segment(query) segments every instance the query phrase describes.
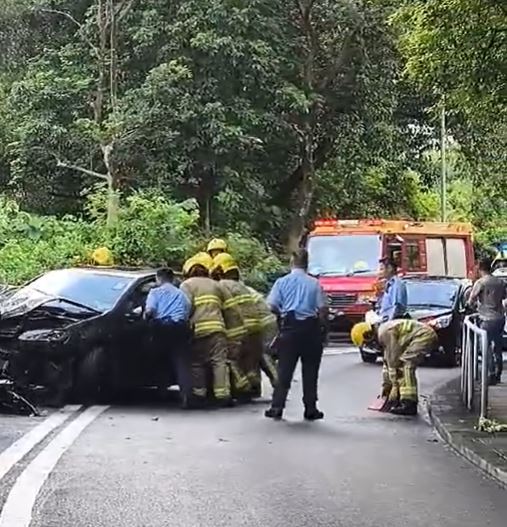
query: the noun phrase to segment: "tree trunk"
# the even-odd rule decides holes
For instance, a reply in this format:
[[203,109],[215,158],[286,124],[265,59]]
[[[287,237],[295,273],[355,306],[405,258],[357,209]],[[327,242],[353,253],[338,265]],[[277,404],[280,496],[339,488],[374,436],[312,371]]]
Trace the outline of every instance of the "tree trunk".
[[[316,115],[318,108],[315,102],[303,117],[302,130],[299,130],[301,139],[301,166],[300,179],[297,186],[293,204],[295,212],[289,224],[287,236],[287,250],[292,251],[297,249],[304,231],[313,200],[315,181],[315,129]],[[305,38],[305,47],[306,57],[302,70],[303,84],[306,94],[310,95],[314,93],[315,75],[314,69],[318,43],[315,36],[312,24],[312,13],[313,1],[309,0],[305,3],[301,0],[296,0],[300,13],[300,20],[301,28]]]

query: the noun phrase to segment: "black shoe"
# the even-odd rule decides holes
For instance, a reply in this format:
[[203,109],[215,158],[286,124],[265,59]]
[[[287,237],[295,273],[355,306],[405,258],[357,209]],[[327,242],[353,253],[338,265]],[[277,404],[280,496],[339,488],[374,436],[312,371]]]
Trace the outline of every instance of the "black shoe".
[[235,406],[235,402],[232,398],[229,398],[225,399],[219,399],[215,401],[215,405],[213,405],[217,408],[231,408]]
[[206,398],[202,397],[193,396],[183,397],[180,404],[181,409],[188,410],[200,410],[205,409],[208,405]]
[[324,414],[323,412],[318,410],[319,409],[313,409],[309,410],[305,410],[304,415],[304,419],[308,421],[313,421],[320,420],[324,418]]
[[405,416],[416,416],[418,412],[417,402],[411,401],[402,400],[399,405],[392,408],[389,413],[396,415]]
[[276,420],[281,420],[283,415],[283,409],[271,408],[267,410],[266,410],[264,415],[266,416],[264,417],[270,418]]
[[248,393],[244,394],[238,394],[235,398],[237,404],[249,404],[252,402],[252,398],[250,394]]

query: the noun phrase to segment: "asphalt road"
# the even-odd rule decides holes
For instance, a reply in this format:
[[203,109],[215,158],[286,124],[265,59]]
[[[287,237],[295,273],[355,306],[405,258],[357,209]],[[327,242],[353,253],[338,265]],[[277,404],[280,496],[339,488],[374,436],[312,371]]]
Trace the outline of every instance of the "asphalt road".
[[[507,493],[445,447],[421,418],[414,420],[369,412],[365,409],[378,390],[381,367],[361,364],[356,354],[330,354],[324,360],[321,378],[321,406],[327,418],[319,423],[303,423],[299,381],[295,382],[285,421],[275,423],[262,417],[266,404],[209,412],[184,413],[176,409],[151,405],[123,408],[67,409],[67,415],[55,414],[62,422],[0,479],[0,527],[205,527],[255,527],[407,527],[506,527]],[[43,422],[1,417],[0,422],[0,449],[22,437]],[[427,393],[454,373],[447,370],[423,368],[420,372],[422,393]],[[3,466],[13,461],[12,452],[7,455],[0,453],[0,478]]]

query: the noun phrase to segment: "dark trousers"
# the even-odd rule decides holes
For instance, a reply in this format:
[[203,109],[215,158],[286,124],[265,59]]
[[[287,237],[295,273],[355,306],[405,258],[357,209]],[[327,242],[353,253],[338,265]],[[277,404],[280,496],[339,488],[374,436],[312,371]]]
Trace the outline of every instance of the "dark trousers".
[[156,321],[156,332],[157,346],[161,359],[161,366],[160,373],[163,384],[163,378],[167,379],[171,371],[175,373],[182,399],[186,399],[190,396],[192,388],[190,351],[191,333],[190,329],[187,324],[179,323],[162,322]]
[[492,320],[481,320],[481,327],[486,331],[489,345],[494,344],[494,349],[489,361],[490,367],[490,374],[501,376],[503,371],[503,332],[505,324],[505,319],[504,317]]
[[323,351],[323,341],[319,321],[313,320],[299,321],[293,320],[289,323],[282,323],[278,344],[278,382],[273,393],[272,408],[281,409],[285,407],[287,397],[298,360],[301,360],[303,387],[303,402],[307,410],[315,409],[318,398],[318,377]]

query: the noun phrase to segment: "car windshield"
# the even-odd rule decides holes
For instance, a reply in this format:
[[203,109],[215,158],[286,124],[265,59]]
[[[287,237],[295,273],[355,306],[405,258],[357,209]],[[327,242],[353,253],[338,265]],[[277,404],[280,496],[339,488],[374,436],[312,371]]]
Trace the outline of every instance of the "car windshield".
[[60,270],[49,272],[19,290],[10,300],[13,304],[24,299],[43,302],[44,298],[56,298],[67,300],[76,307],[80,306],[100,312],[111,310],[131,282],[133,278],[78,270]]
[[459,287],[456,283],[444,281],[440,282],[434,282],[416,281],[406,280],[407,292],[407,301],[408,307],[426,307],[447,308],[451,309],[454,305]]
[[365,274],[372,275],[377,273],[379,259],[381,255],[381,240],[379,235],[333,235],[331,236],[314,236],[310,238],[308,243],[309,261],[309,273],[315,276],[340,276]]

